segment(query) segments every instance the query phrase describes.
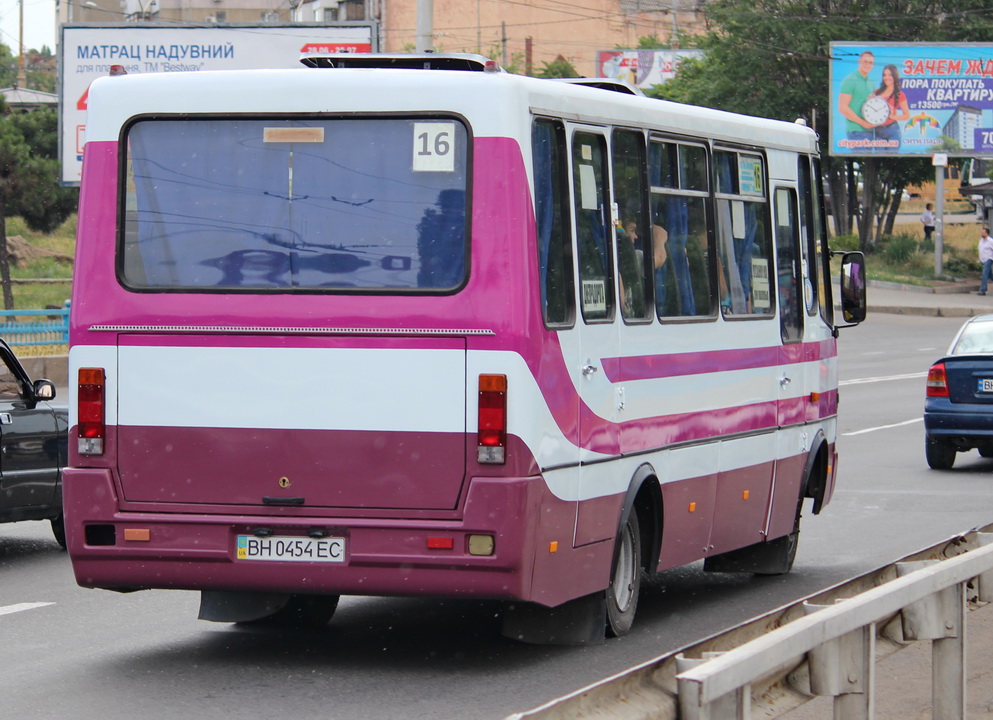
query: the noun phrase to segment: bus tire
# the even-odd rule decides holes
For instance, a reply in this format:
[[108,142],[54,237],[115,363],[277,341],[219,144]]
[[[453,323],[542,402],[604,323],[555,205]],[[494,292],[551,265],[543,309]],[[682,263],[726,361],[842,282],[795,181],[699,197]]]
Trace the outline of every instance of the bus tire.
[[633,508],[621,528],[616,542],[610,583],[606,592],[607,632],[610,636],[619,637],[625,635],[631,629],[636,611],[641,582],[642,566],[642,553],[640,527],[637,513]]
[[790,534],[766,543],[771,556],[771,568],[767,570],[760,569],[754,574],[767,575],[777,575],[788,574],[793,568],[799,542],[800,524],[804,496],[800,496],[797,505],[793,530]]
[[704,572],[750,573],[761,575],[782,575],[790,572],[795,560],[799,539],[801,512],[804,498],[802,494],[797,503],[793,531],[789,534],[770,541],[765,541],[705,559]]
[[272,614],[255,622],[261,624],[300,628],[319,628],[327,625],[335,613],[340,597],[336,595],[311,595],[293,594],[284,606]]

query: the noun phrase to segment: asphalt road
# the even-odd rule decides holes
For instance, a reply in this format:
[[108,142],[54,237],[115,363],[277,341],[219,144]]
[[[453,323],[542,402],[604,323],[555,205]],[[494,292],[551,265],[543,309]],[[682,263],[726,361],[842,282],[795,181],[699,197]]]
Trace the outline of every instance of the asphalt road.
[[338,720],[496,718],[531,707],[924,547],[965,529],[993,521],[992,462],[974,453],[960,457],[953,472],[931,472],[923,459],[921,414],[924,374],[959,324],[957,319],[875,315],[865,325],[842,332],[841,459],[839,484],[834,500],[820,516],[805,517],[795,572],[779,579],[703,573],[699,564],[661,574],[644,587],[634,631],[624,638],[587,648],[532,647],[505,640],[499,634],[499,605],[493,603],[371,598],[345,598],[331,624],[319,632],[291,633],[197,622],[197,595],[185,592],[153,591],[124,595],[77,588],[66,557],[52,540],[46,523],[0,525],[0,716],[1,720],[74,717],[80,720],[306,717]]

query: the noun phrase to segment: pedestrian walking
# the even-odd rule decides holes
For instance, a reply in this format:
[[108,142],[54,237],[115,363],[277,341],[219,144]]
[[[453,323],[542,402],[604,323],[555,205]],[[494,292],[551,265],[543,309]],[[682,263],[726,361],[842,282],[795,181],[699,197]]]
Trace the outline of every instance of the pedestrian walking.
[[925,238],[925,242],[930,240],[935,226],[935,216],[933,210],[933,206],[931,203],[927,203],[920,217],[920,221],[923,226]]
[[989,233],[989,228],[984,226],[982,229],[978,247],[979,261],[982,266],[981,284],[978,295],[986,295],[987,285],[993,270],[993,238]]

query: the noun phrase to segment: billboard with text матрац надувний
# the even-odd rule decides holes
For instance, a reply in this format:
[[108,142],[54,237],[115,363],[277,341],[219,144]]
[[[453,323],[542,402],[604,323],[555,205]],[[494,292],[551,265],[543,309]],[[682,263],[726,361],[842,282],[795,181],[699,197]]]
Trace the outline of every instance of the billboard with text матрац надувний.
[[214,70],[277,68],[302,68],[299,58],[307,53],[378,52],[378,26],[371,22],[344,22],[329,25],[299,24],[153,25],[94,25],[62,26],[59,49],[60,155],[62,163],[62,185],[77,185],[80,179],[89,85],[96,78],[109,73],[112,66],[118,65],[128,73],[194,72]]
[[830,154],[838,156],[866,156],[882,154],[900,156],[929,156],[938,151],[958,155],[993,155],[993,44],[961,43],[932,44],[831,42],[830,81]]

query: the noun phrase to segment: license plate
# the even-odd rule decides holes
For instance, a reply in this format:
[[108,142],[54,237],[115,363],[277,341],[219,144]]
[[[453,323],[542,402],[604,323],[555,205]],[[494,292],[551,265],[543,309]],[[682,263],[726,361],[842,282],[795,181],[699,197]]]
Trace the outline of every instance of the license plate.
[[345,538],[339,537],[316,538],[284,536],[260,537],[252,535],[239,535],[237,539],[237,559],[242,560],[305,562],[323,562],[340,563],[345,561]]
[[993,378],[982,378],[978,380],[978,392],[983,393],[993,393]]

